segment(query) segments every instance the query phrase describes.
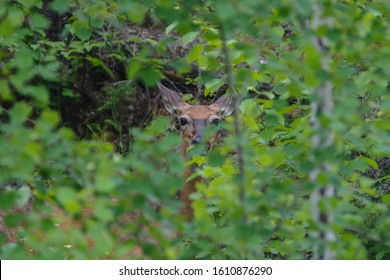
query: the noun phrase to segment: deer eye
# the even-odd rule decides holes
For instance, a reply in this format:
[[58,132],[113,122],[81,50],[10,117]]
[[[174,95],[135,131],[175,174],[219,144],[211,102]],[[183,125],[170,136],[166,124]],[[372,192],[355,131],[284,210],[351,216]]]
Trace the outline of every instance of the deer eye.
[[183,117],[179,118],[180,125],[183,126],[187,125],[189,123],[187,119]]
[[216,126],[220,124],[222,120],[218,118],[216,118],[212,120],[211,123]]

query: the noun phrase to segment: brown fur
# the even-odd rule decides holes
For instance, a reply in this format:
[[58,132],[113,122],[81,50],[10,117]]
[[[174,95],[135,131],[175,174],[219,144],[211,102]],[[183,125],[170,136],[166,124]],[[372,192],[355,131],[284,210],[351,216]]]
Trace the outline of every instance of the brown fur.
[[[231,98],[224,96],[220,97],[216,102],[209,106],[197,105],[193,106],[183,102],[177,93],[159,84],[158,85],[167,111],[174,115],[178,118],[181,125],[181,134],[183,141],[180,152],[182,157],[187,160],[187,149],[192,145],[197,143],[202,139],[205,128],[216,120],[221,120],[233,112],[233,106]],[[179,194],[179,199],[181,199],[184,205],[181,211],[188,219],[192,219],[194,214],[191,205],[190,195],[196,191],[196,184],[201,181],[201,178],[197,177],[187,182],[186,182]],[[209,149],[217,142],[219,142],[224,133],[218,132],[208,139],[207,148]],[[194,167],[190,166],[185,171],[183,176],[186,179],[190,177],[194,171]]]

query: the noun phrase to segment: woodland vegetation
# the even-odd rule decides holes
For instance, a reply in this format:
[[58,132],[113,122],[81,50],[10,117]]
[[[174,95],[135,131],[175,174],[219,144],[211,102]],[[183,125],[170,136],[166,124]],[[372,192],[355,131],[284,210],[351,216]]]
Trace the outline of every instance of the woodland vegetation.
[[[200,0],[0,0],[0,259],[390,259],[390,85],[390,2],[377,0],[305,0],[295,1]],[[206,155],[193,147],[191,160],[187,162],[176,153],[181,140],[175,120],[165,110],[157,86],[159,82],[183,95],[183,100],[191,104],[210,104],[224,93],[240,95],[239,111],[226,118],[222,126],[231,133]],[[175,196],[184,184],[183,171],[190,163],[198,166],[194,174],[203,178],[192,198],[195,217],[190,221],[180,214],[182,204]]]

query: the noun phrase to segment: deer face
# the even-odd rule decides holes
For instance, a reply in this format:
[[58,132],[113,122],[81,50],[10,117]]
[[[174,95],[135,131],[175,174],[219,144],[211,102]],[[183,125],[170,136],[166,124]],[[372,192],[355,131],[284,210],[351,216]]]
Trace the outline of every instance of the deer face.
[[[163,101],[167,111],[176,116],[180,125],[182,138],[183,138],[185,148],[198,143],[203,140],[205,128],[211,125],[217,126],[223,119],[225,117],[229,115],[233,112],[233,103],[231,99],[225,95],[219,98],[216,102],[209,106],[197,105],[193,106],[183,102],[178,94],[158,83],[158,86],[162,95]],[[210,148],[218,136],[216,132],[208,141],[208,148]]]

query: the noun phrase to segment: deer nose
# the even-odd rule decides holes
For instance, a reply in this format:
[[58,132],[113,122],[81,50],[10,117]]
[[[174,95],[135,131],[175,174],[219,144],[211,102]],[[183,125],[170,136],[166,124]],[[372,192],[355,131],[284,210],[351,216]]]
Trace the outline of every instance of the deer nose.
[[195,144],[199,143],[202,139],[202,137],[198,135],[196,135],[192,140],[191,144]]

